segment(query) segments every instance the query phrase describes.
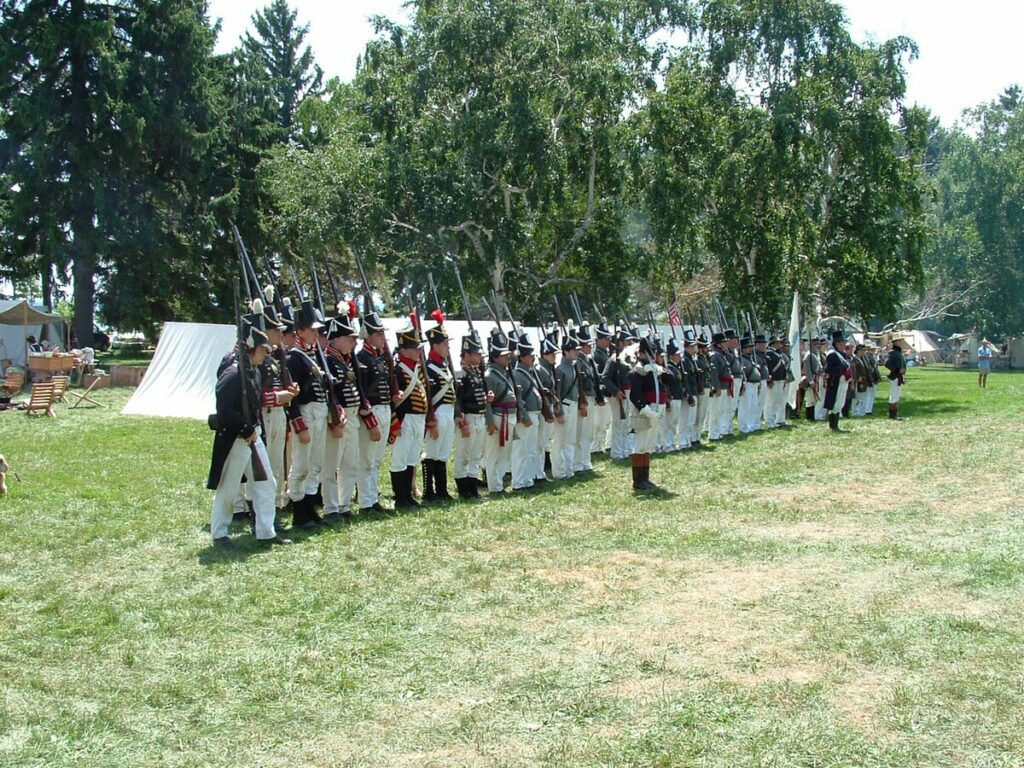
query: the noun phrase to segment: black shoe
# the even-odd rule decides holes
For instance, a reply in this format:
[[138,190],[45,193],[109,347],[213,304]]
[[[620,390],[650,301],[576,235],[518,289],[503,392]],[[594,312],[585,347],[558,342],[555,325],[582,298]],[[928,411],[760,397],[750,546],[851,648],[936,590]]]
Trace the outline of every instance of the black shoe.
[[477,488],[488,489],[488,484],[486,479],[475,478],[475,483]]
[[259,539],[257,540],[260,544],[265,546],[282,545],[290,545],[294,543],[291,539],[284,538],[279,535],[275,535],[275,537],[267,539]]
[[317,523],[312,520],[307,520],[302,523],[297,525],[293,525],[293,528],[297,528],[301,530],[311,531],[316,530],[320,527]]
[[234,543],[230,537],[226,536],[213,539],[213,544],[218,547],[222,547],[226,548],[233,547]]
[[334,513],[330,513],[324,516],[323,522],[327,524],[333,524],[340,523],[343,518],[342,514],[339,511]]

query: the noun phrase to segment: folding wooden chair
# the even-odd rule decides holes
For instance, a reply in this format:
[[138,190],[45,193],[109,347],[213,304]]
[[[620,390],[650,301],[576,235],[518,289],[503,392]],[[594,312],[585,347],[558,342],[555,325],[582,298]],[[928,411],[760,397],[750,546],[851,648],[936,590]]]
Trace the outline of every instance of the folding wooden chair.
[[31,416],[41,413],[51,417],[55,415],[52,407],[54,400],[55,385],[51,382],[35,382],[32,386],[31,395],[26,407],[26,413]]
[[55,375],[50,380],[54,385],[54,394],[53,398],[54,402],[66,402],[65,395],[68,389],[70,378],[68,375]]
[[78,407],[84,402],[88,402],[100,407],[107,407],[106,405],[92,398],[90,394],[101,380],[98,376],[83,392],[77,392],[74,390],[67,390],[66,397],[75,399],[75,402],[69,407],[73,409]]

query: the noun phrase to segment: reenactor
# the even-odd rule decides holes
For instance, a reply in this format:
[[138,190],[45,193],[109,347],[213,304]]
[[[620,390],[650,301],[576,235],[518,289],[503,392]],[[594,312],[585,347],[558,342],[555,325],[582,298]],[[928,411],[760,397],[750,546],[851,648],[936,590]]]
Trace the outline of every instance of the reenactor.
[[356,310],[355,301],[338,305],[337,316],[331,318],[327,325],[327,364],[331,372],[336,400],[343,411],[340,432],[336,435],[328,431],[321,483],[324,505],[324,519],[328,522],[337,522],[352,515],[351,503],[355,492],[359,469],[359,423],[362,413],[369,413],[368,405],[360,395],[354,350],[358,332],[355,326]]
[[696,352],[693,357],[695,367],[697,371],[697,405],[693,428],[691,435],[691,445],[701,448],[703,434],[707,431],[710,419],[713,411],[712,406],[716,401],[711,398],[713,392],[712,377],[713,371],[710,358],[710,345],[706,333],[702,330],[700,335],[696,337]]
[[890,390],[888,411],[890,420],[902,420],[898,413],[899,402],[903,386],[905,382],[906,363],[899,340],[893,340],[891,349],[887,355],[884,365],[889,370],[888,377],[890,384]]
[[598,375],[591,354],[593,350],[590,328],[586,322],[579,326],[577,336],[580,346],[576,365],[580,391],[580,401],[575,439],[573,441],[573,472],[588,472],[593,471],[592,459],[591,455],[594,429],[594,406],[598,393]]
[[456,389],[455,375],[450,362],[449,336],[444,326],[445,317],[439,308],[431,314],[437,325],[426,332],[430,349],[425,365],[429,388],[429,396],[436,426],[435,432],[427,434],[423,463],[423,501],[450,501],[452,498],[447,489],[447,467],[453,451],[455,429],[459,406]]
[[687,389],[687,379],[682,358],[682,348],[674,337],[667,340],[666,351],[668,359],[666,365],[666,379],[669,401],[665,421],[666,426],[662,443],[666,451],[680,451],[689,447],[688,416],[690,412]]
[[552,475],[554,479],[568,479],[574,475],[574,457],[573,453],[576,436],[578,420],[581,410],[580,386],[577,363],[579,341],[570,330],[565,335],[561,342],[562,357],[553,374],[556,405],[556,422],[553,426],[551,453]]
[[709,359],[711,376],[711,388],[710,395],[712,399],[708,420],[708,439],[713,442],[720,440],[723,435],[727,434],[725,427],[727,421],[731,424],[732,415],[731,406],[731,394],[733,389],[734,379],[732,364],[732,355],[728,348],[728,341],[725,332],[716,332],[712,335]]
[[760,429],[761,414],[758,410],[759,398],[761,383],[761,371],[754,355],[754,340],[748,335],[743,337],[740,344],[741,348],[741,356],[740,360],[744,382],[741,392],[738,420],[739,431],[743,434],[749,434]]
[[536,359],[535,350],[527,333],[521,333],[518,338],[518,359],[513,368],[514,383],[522,404],[522,418],[516,421],[511,456],[513,490],[523,490],[534,486],[538,454],[543,455],[539,441],[541,426],[544,422],[543,413],[546,407],[544,396],[535,365]]
[[725,333],[727,341],[726,345],[732,378],[730,394],[720,427],[722,436],[732,436],[734,420],[738,418],[738,410],[744,382],[740,357],[739,340],[736,330],[727,327]]
[[770,377],[767,359],[767,336],[763,333],[755,334],[754,358],[761,375],[760,383],[758,387],[758,429],[763,421],[767,425],[768,417],[769,383]]
[[615,353],[608,360],[602,375],[602,382],[610,400],[611,416],[611,431],[609,452],[611,459],[624,459],[631,455],[632,451],[630,444],[630,427],[627,404],[629,393],[631,369],[625,360],[625,349],[630,343],[637,340],[624,321],[620,321],[615,338]]
[[298,387],[298,393],[288,406],[288,416],[292,432],[298,442],[293,445],[292,462],[289,474],[287,491],[293,516],[293,526],[305,529],[315,528],[323,523],[315,508],[326,446],[328,411],[324,373],[317,360],[318,331],[323,325],[311,301],[303,300],[295,317],[296,343],[288,352],[286,363],[292,380]]
[[663,417],[663,407],[661,403],[661,369],[654,361],[657,352],[656,343],[651,337],[641,338],[637,357],[637,361],[631,372],[629,397],[633,415],[632,421],[635,432],[635,440],[632,458],[633,490],[652,490],[658,487],[650,481],[651,455],[655,447],[659,429],[659,423]]
[[276,485],[265,446],[260,435],[260,384],[258,370],[265,358],[272,350],[266,335],[252,324],[243,319],[239,346],[244,348],[245,372],[237,358],[219,375],[216,390],[216,413],[210,424],[216,428],[207,487],[215,492],[211,513],[211,536],[216,546],[232,546],[229,530],[233,517],[233,501],[240,493],[243,474],[254,474],[253,461],[258,461],[265,470],[265,479],[252,482],[255,535],[264,544],[292,544],[290,540],[280,537],[276,531],[274,501]]
[[394,363],[395,378],[399,393],[394,399],[391,428],[391,433],[394,437],[390,473],[396,509],[413,509],[420,506],[413,496],[414,477],[422,453],[426,433],[436,440],[438,427],[431,408],[427,376],[422,364],[423,351],[421,346],[424,342],[416,315],[411,314],[407,324],[397,332],[398,348]]
[[766,423],[767,428],[772,429],[785,425],[786,381],[789,373],[788,358],[782,351],[782,339],[774,333],[769,340],[769,347],[766,351],[766,357],[769,379],[767,385],[769,393],[767,398]]
[[821,384],[822,364],[818,353],[819,339],[815,337],[802,339],[806,344],[806,350],[803,355],[801,369],[801,380],[798,386],[798,397],[807,422],[816,420],[815,411],[821,400]]
[[865,339],[865,344],[867,348],[865,357],[869,370],[870,378],[871,382],[869,386],[866,407],[866,415],[870,416],[873,415],[873,411],[877,396],[877,390],[881,380],[880,366],[877,351],[877,347],[873,341]]
[[474,331],[462,338],[461,353],[461,367],[456,376],[456,388],[458,407],[454,474],[459,497],[463,499],[479,498],[478,478],[483,459],[486,430],[485,413],[487,405],[487,387],[482,369],[482,344]]
[[842,330],[835,330],[832,335],[832,347],[827,354],[824,365],[824,372],[826,384],[824,402],[824,407],[828,414],[829,428],[835,432],[846,432],[839,425],[840,414],[844,406],[849,383],[852,378],[852,370],[850,362],[845,352],[846,337]]
[[358,433],[359,449],[359,468],[357,480],[357,491],[360,512],[386,512],[386,508],[380,503],[379,484],[379,475],[387,447],[387,428],[391,421],[391,413],[394,384],[390,369],[392,364],[385,339],[385,325],[374,311],[363,315],[360,324],[360,337],[364,340],[357,357],[357,369],[360,382],[360,389],[367,402],[366,412],[360,414]]
[[851,362],[854,370],[853,380],[854,398],[851,413],[853,417],[863,417],[866,413],[867,400],[871,377],[867,362],[865,358],[866,348],[864,344],[856,344]]
[[607,451],[609,431],[612,417],[612,405],[609,401],[610,395],[606,388],[603,374],[611,357],[612,337],[611,331],[606,323],[602,321],[595,328],[595,346],[592,357],[593,366],[596,372],[597,390],[595,396],[593,412],[594,432],[591,448],[592,453]]
[[487,436],[485,440],[484,465],[489,491],[493,495],[504,491],[504,475],[511,470],[513,436],[520,410],[520,405],[514,380],[509,367],[511,352],[507,336],[496,330],[491,333],[489,344],[489,360],[485,376],[487,391],[487,405],[485,411]]
[[541,343],[541,355],[535,369],[543,397],[547,405],[543,413],[543,419],[539,426],[538,451],[535,461],[535,469],[534,476],[535,484],[548,482],[546,472],[551,466],[551,447],[558,406],[554,390],[554,374],[558,349],[555,334],[547,332]]

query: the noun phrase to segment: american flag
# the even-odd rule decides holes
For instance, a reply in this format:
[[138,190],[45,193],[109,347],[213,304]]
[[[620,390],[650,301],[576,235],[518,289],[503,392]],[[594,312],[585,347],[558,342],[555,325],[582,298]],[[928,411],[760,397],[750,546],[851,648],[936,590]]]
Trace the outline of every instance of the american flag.
[[679,309],[677,301],[674,298],[668,309],[669,326],[682,326],[681,319],[679,313]]

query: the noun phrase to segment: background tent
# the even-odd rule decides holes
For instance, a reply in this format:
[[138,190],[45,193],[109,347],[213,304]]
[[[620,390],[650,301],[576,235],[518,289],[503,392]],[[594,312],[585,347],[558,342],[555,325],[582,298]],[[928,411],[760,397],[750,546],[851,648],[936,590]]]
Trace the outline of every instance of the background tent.
[[[215,410],[216,370],[222,358],[231,351],[235,343],[236,331],[233,325],[204,324],[169,322],[162,329],[153,358],[140,385],[122,410],[122,414],[188,418],[204,420]],[[454,362],[457,368],[462,335],[468,334],[468,323],[464,321],[446,321],[445,326],[452,339],[451,349]],[[406,323],[406,318],[385,318],[386,333],[391,348],[395,348],[395,331]],[[473,324],[485,344],[494,322],[480,322]],[[535,347],[539,344],[538,328],[526,328]],[[434,327],[433,320],[427,319],[423,324],[424,330]]]
[[26,354],[27,350],[26,337],[32,335],[39,339],[44,325],[48,326],[48,337],[51,342],[59,343],[66,348],[65,319],[61,316],[31,305],[26,299],[0,300],[0,360],[9,360],[11,364],[24,367],[27,360]]

